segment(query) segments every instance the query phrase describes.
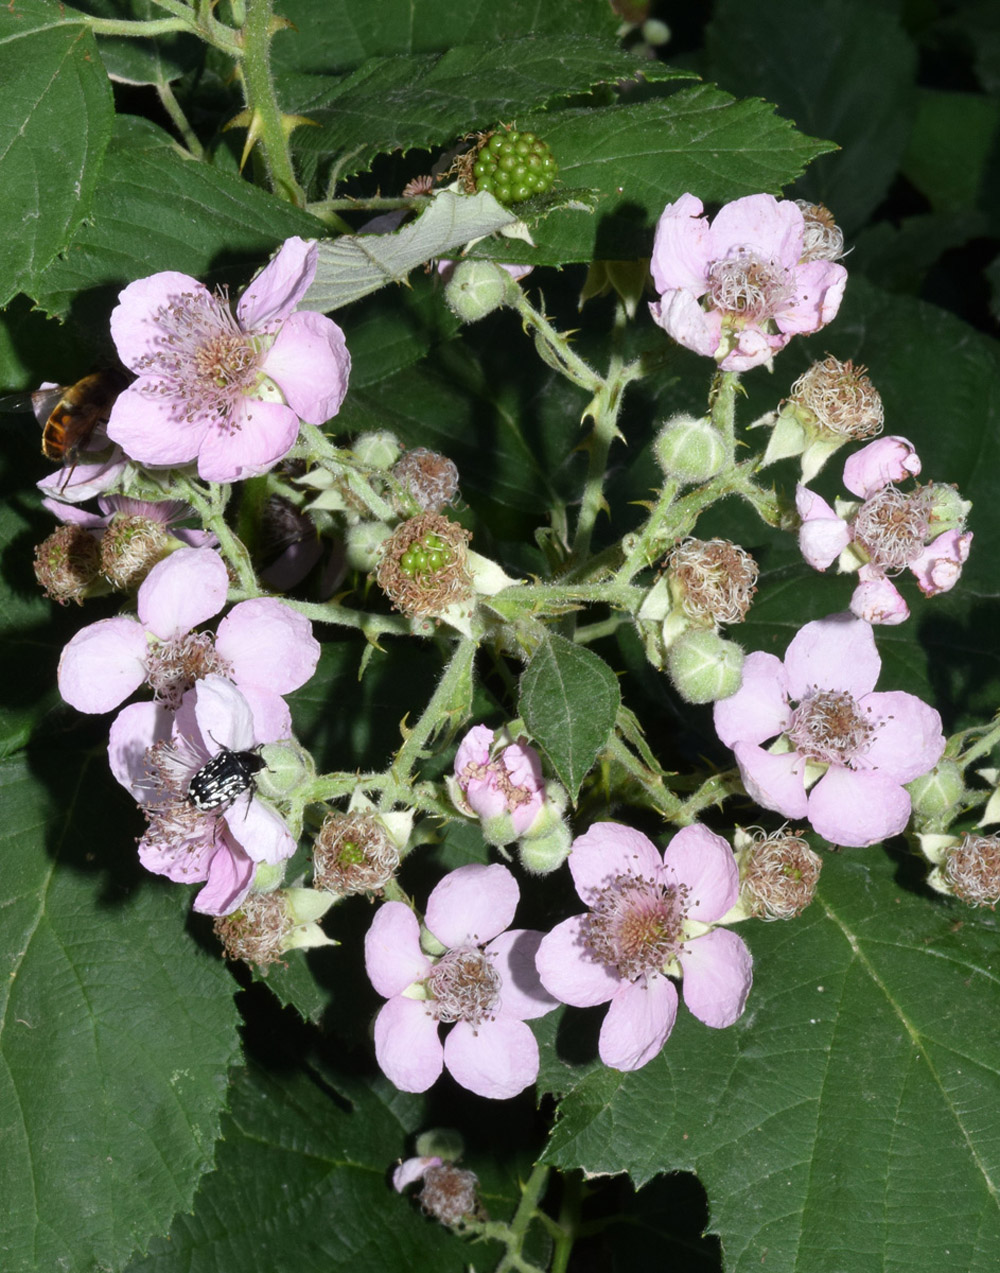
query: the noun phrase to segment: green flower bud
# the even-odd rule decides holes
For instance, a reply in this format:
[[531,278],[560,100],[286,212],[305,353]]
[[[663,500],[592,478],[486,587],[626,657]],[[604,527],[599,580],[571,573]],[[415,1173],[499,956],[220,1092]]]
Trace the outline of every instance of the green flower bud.
[[351,449],[360,463],[378,469],[388,470],[397,462],[402,452],[402,447],[396,436],[388,431],[371,431],[360,434],[355,440]]
[[553,807],[546,805],[540,812],[529,833],[519,841],[518,852],[521,864],[529,873],[539,875],[552,873],[560,867],[569,855],[573,837],[572,832]]
[[705,704],[729,697],[740,688],[744,653],[738,645],[719,636],[713,631],[703,629],[688,631],[672,645],[667,654],[667,673],[678,692],[685,701],[694,704]]
[[930,538],[951,530],[964,530],[967,518],[972,506],[971,502],[962,498],[954,485],[932,483],[927,489],[926,494],[932,494],[928,528]]
[[654,452],[658,463],[666,477],[693,484],[708,480],[722,469],[727,459],[726,446],[718,433],[707,420],[679,414],[665,424],[654,444]]
[[265,768],[256,775],[257,792],[267,800],[283,799],[316,774],[311,755],[294,740],[288,739],[280,742],[267,744],[261,748],[261,757],[265,763]]
[[458,1161],[463,1155],[465,1147],[464,1139],[458,1131],[450,1128],[433,1128],[421,1133],[417,1138],[415,1144],[416,1154],[421,1157],[437,1157],[446,1162]]
[[911,796],[913,811],[921,828],[945,814],[950,814],[960,802],[965,789],[962,770],[953,760],[943,759],[931,772],[916,779],[906,785]]
[[445,287],[445,300],[452,312],[463,322],[470,323],[478,321],[497,309],[510,302],[516,292],[516,285],[508,273],[500,266],[492,262],[467,260],[457,264]]
[[347,528],[345,539],[345,559],[348,566],[361,571],[368,572],[374,569],[380,559],[382,545],[391,534],[390,528],[381,522],[361,522]]

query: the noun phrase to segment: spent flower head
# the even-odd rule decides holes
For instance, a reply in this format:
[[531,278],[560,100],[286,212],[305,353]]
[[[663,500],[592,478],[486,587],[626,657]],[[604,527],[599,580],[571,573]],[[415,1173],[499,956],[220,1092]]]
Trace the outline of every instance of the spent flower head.
[[317,244],[292,237],[246,289],[233,315],[226,294],[210,292],[203,284],[184,274],[168,271],[135,281],[123,290],[111,318],[111,330],[120,358],[138,377],[114,403],[107,434],[133,459],[149,466],[170,467],[197,461],[199,477],[212,482],[230,482],[266,472],[288,453],[298,436],[300,420],[319,425],[337,413],[346,394],[350,362],[342,330],[327,316],[297,309],[317,270]]
[[685,1005],[704,1023],[717,1029],[732,1025],[742,1014],[752,981],[752,956],[741,938],[727,929],[713,927],[736,903],[739,892],[738,869],[727,841],[698,824],[680,830],[662,855],[645,835],[627,826],[602,821],[574,841],[568,862],[577,891],[589,911],[562,922],[541,940],[536,964],[544,987],[559,1000],[580,1008],[611,1002],[600,1033],[599,1054],[604,1064],[623,1071],[642,1068],[661,1050],[676,1020],[678,994],[671,977],[680,976]]
[[736,907],[750,917],[768,920],[790,919],[800,914],[812,902],[823,861],[810,847],[805,839],[786,828],[769,834],[759,829],[750,831],[738,830],[734,842],[740,874],[740,900]]

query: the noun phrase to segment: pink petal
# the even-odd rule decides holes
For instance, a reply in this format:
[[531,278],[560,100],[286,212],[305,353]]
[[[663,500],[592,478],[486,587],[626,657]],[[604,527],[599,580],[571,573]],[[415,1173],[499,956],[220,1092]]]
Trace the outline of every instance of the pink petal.
[[663,293],[660,302],[650,303],[650,312],[655,323],[665,330],[677,343],[703,356],[714,357],[720,343],[722,317],[719,311],[705,311],[689,291],[675,290]]
[[200,735],[211,755],[224,748],[240,751],[247,750],[254,746],[252,714],[246,701],[235,686],[223,677],[213,673],[201,678],[189,693],[193,699],[195,717]]
[[[109,518],[77,507],[72,503],[63,503],[55,499],[47,498],[42,501],[42,506],[64,524],[72,524],[86,529],[97,530],[103,530],[108,524]],[[35,484],[41,487],[42,482]],[[57,478],[60,474],[53,474]]]
[[166,271],[131,282],[119,295],[119,302],[110,317],[111,334],[122,362],[133,372],[144,375],[148,368],[147,359],[152,359],[155,367],[162,351],[163,331],[159,322],[159,314],[185,296],[209,296],[208,289],[196,279],[178,272]]
[[286,860],[295,853],[296,843],[283,819],[272,809],[261,800],[241,798],[224,812],[223,817],[233,839],[254,863],[265,862],[273,864]]
[[519,888],[511,872],[500,864],[485,865],[471,864],[452,871],[439,882],[430,894],[425,913],[425,925],[448,949],[471,944],[484,944],[508,928],[513,919],[519,898]]
[[710,232],[708,220],[702,216],[703,203],[693,195],[686,193],[675,202],[666,206],[657,223],[650,267],[655,288],[660,294],[682,288],[697,297],[702,295],[707,287],[707,270],[712,258],[709,251]]
[[251,711],[253,722],[253,736],[257,743],[268,743],[290,738],[293,732],[290,711],[286,702],[280,695],[256,686],[249,686],[241,682],[237,686],[244,697]]
[[540,980],[536,965],[537,952],[544,934],[534,930],[510,930],[502,933],[486,947],[486,953],[493,959],[495,967],[502,977],[501,1001],[497,1016],[525,1020],[537,1018],[552,1010],[559,1002],[546,992]]
[[383,1072],[398,1089],[409,1092],[423,1092],[433,1085],[443,1070],[443,1051],[438,1034],[438,1023],[422,1002],[395,996],[384,1005],[375,1020],[374,1037],[377,1061]]
[[862,699],[859,704],[861,711],[869,715],[876,732],[859,768],[870,768],[899,783],[906,783],[930,771],[937,763],[944,751],[945,743],[940,714],[913,694],[894,691],[873,693]]
[[536,958],[536,965],[540,979],[546,990],[560,1001],[575,1007],[590,1007],[606,1002],[613,997],[621,984],[621,979],[616,971],[595,960],[585,945],[584,926],[586,916],[578,915],[562,922],[542,938]]
[[419,947],[420,925],[415,915],[404,903],[388,902],[380,906],[365,937],[365,963],[367,975],[378,993],[387,999],[398,995],[409,986],[426,978],[431,968],[431,962]]
[[742,1015],[752,983],[752,957],[746,945],[738,935],[725,928],[718,928],[685,944],[680,960],[683,972],[682,989],[685,1003],[689,1010],[705,1024],[714,1028],[724,1028],[732,1024]]
[[815,831],[832,843],[850,847],[865,847],[902,832],[906,827],[911,811],[910,796],[900,784],[877,772],[856,772],[843,768],[830,768],[810,792],[807,816]]
[[278,694],[285,694],[304,685],[314,674],[322,650],[313,635],[311,622],[289,606],[272,597],[240,602],[219,624],[215,644],[217,652],[229,663],[236,683],[262,686]]
[[465,790],[466,801],[475,814],[483,820],[494,819],[507,812],[507,798],[498,785],[498,774],[491,772],[484,778],[474,778],[468,781]]
[[879,438],[849,456],[845,463],[843,475],[844,485],[854,494],[865,499],[892,483],[903,482],[907,477],[919,475],[922,465],[912,444],[904,437],[893,435]]
[[204,819],[184,838],[178,838],[168,843],[160,839],[152,841],[146,835],[139,841],[138,848],[139,859],[144,868],[154,874],[161,875],[177,883],[188,884],[207,880],[211,864],[219,848],[215,825],[210,819]]
[[222,842],[209,863],[207,882],[194,899],[193,908],[196,912],[216,916],[227,915],[240,908],[250,890],[254,879],[255,863],[237,846]]
[[336,323],[324,315],[308,311],[302,311],[292,315],[283,325],[273,345],[267,353],[261,370],[280,387],[287,403],[306,423],[321,424],[337,414],[347,392],[351,363],[343,331]]
[[443,1160],[437,1156],[425,1156],[406,1159],[395,1168],[392,1177],[393,1186],[396,1191],[401,1193],[411,1184],[422,1178],[430,1167],[442,1165]]
[[129,791],[139,803],[150,804],[157,802],[158,793],[148,774],[145,753],[156,742],[169,740],[172,732],[172,717],[170,712],[153,702],[142,702],[129,705],[118,714],[110,729],[108,752],[111,771],[116,780]]
[[870,567],[862,567],[862,578],[851,597],[850,610],[855,616],[871,624],[894,626],[904,622],[909,616],[909,611],[905,601],[892,582],[885,578],[876,576],[865,578],[864,573]]
[[127,466],[120,448],[115,447],[108,459],[99,464],[79,463],[71,473],[65,467],[39,480],[35,485],[43,491],[50,491],[61,501],[71,504],[79,503],[101,494],[115,485]]
[[973,536],[971,532],[962,533],[956,529],[941,534],[925,547],[920,555],[908,564],[921,590],[927,596],[933,596],[951,589],[959,579],[962,565],[968,558]]
[[734,252],[747,248],[764,260],[771,260],[787,269],[795,268],[801,256],[804,227],[802,213],[793,201],[779,201],[767,193],[740,198],[724,205],[712,221],[709,251],[711,261],[724,259]]
[[790,721],[786,674],[782,662],[776,656],[762,652],[753,652],[744,660],[741,687],[735,694],[716,703],[714,709],[714,722],[716,731],[722,742],[731,747],[738,741],[764,742],[783,732]]
[[682,828],[673,838],[664,855],[665,872],[670,881],[687,887],[685,909],[688,917],[703,922],[711,922],[721,917],[736,903],[739,893],[739,872],[733,852],[728,842],[698,823]]
[[827,260],[815,260],[797,266],[795,273],[795,295],[774,313],[774,322],[784,335],[805,334],[815,332],[832,321],[837,315],[846,286],[848,271],[841,265]]
[[796,751],[775,755],[749,743],[737,742],[733,747],[743,783],[750,797],[764,807],[781,813],[788,817],[801,817],[806,815],[807,799],[804,784],[805,761]]
[[123,616],[99,621],[78,631],[63,649],[58,666],[58,687],[63,700],[83,712],[98,713],[111,710],[132,694],[145,681],[148,644],[143,626],[134,619]]
[[662,872],[662,855],[644,834],[627,826],[611,822],[599,822],[592,825],[586,833],[573,841],[569,859],[569,866],[578,894],[587,905],[592,905],[596,896],[610,881],[623,874],[630,874],[658,879]]
[[237,306],[237,316],[244,331],[258,331],[287,318],[304,298],[316,272],[318,259],[318,243],[295,236],[286,240],[276,255],[249,284]]
[[144,375],[139,381],[125,390],[115,402],[108,424],[108,435],[133,459],[144,464],[159,466],[185,465],[196,457],[210,427],[209,419],[200,414],[188,420],[174,398],[175,381]]
[[510,1099],[537,1079],[539,1064],[538,1045],[529,1027],[521,1021],[513,1019],[485,1021],[474,1029],[465,1021],[457,1022],[444,1041],[444,1061],[450,1073],[462,1086],[478,1095],[493,1099]]
[[718,362],[721,370],[743,372],[768,363],[775,353],[781,350],[791,339],[791,335],[770,334],[753,325],[748,325],[739,332],[736,348],[732,350]]
[[840,554],[850,541],[850,533],[847,523],[820,497],[803,485],[797,485],[796,504],[802,523],[799,533],[799,546],[804,558],[815,570],[825,570]]
[[183,635],[219,612],[225,604],[229,585],[228,572],[220,555],[211,548],[179,548],[155,566],[140,586],[138,597],[139,620],[162,641]]
[[629,1071],[641,1068],[658,1054],[669,1036],[676,1018],[678,999],[676,987],[667,977],[655,976],[633,983],[624,983],[612,1001],[600,1031],[599,1054],[603,1062],[614,1069]]
[[242,398],[233,415],[238,422],[233,432],[214,426],[209,429],[198,451],[198,473],[204,480],[223,483],[238,481],[265,473],[287,454],[297,439],[300,423],[294,411],[283,403],[268,402],[253,398]]
[[459,746],[454,763],[455,776],[459,778],[468,764],[484,765],[489,762],[495,731],[484,725],[476,725],[467,732]]
[[808,623],[794,636],[787,649],[784,663],[787,676],[789,698],[799,702],[811,691],[817,689],[847,692],[857,699],[872,690],[877,681],[881,666],[871,626],[850,614],[842,613]]

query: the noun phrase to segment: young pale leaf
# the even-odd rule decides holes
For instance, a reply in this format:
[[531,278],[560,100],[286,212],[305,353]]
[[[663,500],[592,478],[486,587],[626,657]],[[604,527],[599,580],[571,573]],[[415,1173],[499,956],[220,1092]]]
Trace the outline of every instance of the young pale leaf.
[[491,195],[483,193],[469,197],[443,191],[413,224],[387,235],[349,235],[320,243],[318,271],[301,307],[328,313],[366,295],[389,283],[403,283],[411,270],[437,257],[457,254],[472,240],[492,233],[515,222],[517,218],[502,207]]
[[536,651],[521,678],[519,704],[520,713],[535,741],[543,748],[571,797],[575,799],[583,780],[611,736],[621,699],[618,683],[614,673],[598,655],[551,632]]
[[[206,954],[182,929],[190,891],[145,877],[130,894],[125,887],[128,827],[107,824],[109,778],[85,763],[75,775],[63,752],[63,764],[43,767],[18,759],[0,765],[4,812],[0,1003],[0,1197],[0,1261],[5,1273],[35,1273],[43,1269],[119,1268],[129,1253],[166,1228],[175,1212],[190,1208],[201,1174],[211,1169],[229,1069],[240,1058],[231,980],[219,958]],[[52,816],[49,790],[60,793],[59,816]]]

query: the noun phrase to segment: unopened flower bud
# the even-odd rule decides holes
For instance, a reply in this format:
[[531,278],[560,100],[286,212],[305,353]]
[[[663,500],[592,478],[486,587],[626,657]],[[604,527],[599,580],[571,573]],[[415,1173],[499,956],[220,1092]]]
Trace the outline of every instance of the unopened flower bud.
[[382,546],[392,533],[389,527],[381,522],[363,521],[347,527],[344,539],[346,564],[351,568],[367,573],[374,569],[381,556]]
[[327,815],[313,845],[314,888],[340,896],[361,893],[379,893],[396,872],[400,861],[400,852],[379,816],[374,813],[344,813],[335,812]]
[[676,690],[687,703],[705,704],[729,697],[739,689],[742,679],[743,651],[738,645],[721,637],[713,631],[702,629],[687,631],[671,645],[667,653],[667,673]]
[[929,505],[929,533],[932,537],[950,530],[964,530],[967,518],[972,506],[971,502],[963,499],[954,485],[936,483],[932,483],[923,489]]
[[417,1196],[423,1211],[448,1227],[458,1227],[465,1218],[481,1220],[486,1216],[477,1196],[479,1181],[475,1173],[449,1164],[429,1167],[424,1174],[423,1188]]
[[63,605],[72,600],[81,606],[85,597],[106,590],[98,584],[101,572],[99,543],[95,534],[71,522],[60,526],[35,549],[34,569],[36,577],[47,597]]
[[359,462],[372,468],[386,470],[391,468],[399,458],[402,448],[398,438],[390,431],[371,431],[360,434],[354,441],[351,448]]
[[478,321],[497,309],[511,302],[517,291],[517,286],[509,274],[499,265],[489,261],[468,260],[457,263],[445,286],[444,293],[446,302],[454,314],[463,322],[470,323]]
[[518,841],[518,854],[522,867],[531,874],[540,875],[550,874],[559,868],[568,858],[574,835],[554,806],[545,805],[529,832]]
[[812,902],[823,861],[801,837],[785,830],[767,835],[761,831],[750,833],[740,830],[736,837],[736,857],[740,872],[740,900],[737,905],[747,916],[767,920],[790,919],[800,914]]
[[465,1151],[465,1142],[460,1132],[451,1128],[431,1128],[419,1134],[415,1143],[416,1152],[420,1155],[427,1156],[433,1155],[445,1162],[454,1162],[460,1160]]
[[315,766],[310,753],[294,740],[286,739],[279,742],[267,744],[260,749],[260,754],[266,765],[256,776],[256,785],[258,793],[269,801],[285,798],[315,774]]
[[924,852],[939,863],[930,874],[927,882],[939,892],[956,897],[970,906],[979,907],[987,906],[993,909],[1000,900],[1000,835],[978,835],[964,834],[958,842],[929,854],[923,840]]
[[[460,744],[455,758],[454,775],[447,783],[449,793],[457,808],[466,815],[479,817],[483,836],[489,844],[500,847],[531,833],[545,810],[547,789],[538,752],[521,740],[504,744],[495,742],[494,731],[482,725],[471,728]],[[560,792],[564,802],[565,794],[557,784],[552,784],[555,800]],[[555,804],[555,817],[559,818],[565,805]]]
[[913,812],[919,826],[930,824],[942,815],[951,813],[959,803],[965,790],[962,770],[954,760],[944,759],[928,773],[905,785],[911,796]]
[[384,543],[376,573],[377,582],[396,608],[412,616],[439,615],[450,605],[468,600],[473,591],[467,564],[467,544],[471,533],[438,513],[424,513],[401,524]]
[[707,541],[690,539],[676,546],[666,560],[666,568],[672,600],[694,624],[707,627],[743,621],[755,594],[758,569],[756,562],[743,548],[729,541],[718,539]]
[[654,453],[658,464],[666,477],[693,484],[708,480],[722,469],[727,460],[727,448],[721,436],[708,420],[679,414],[666,423],[654,442]]
[[800,262],[820,260],[835,261],[840,260],[844,255],[844,237],[830,210],[820,203],[814,204],[799,198],[796,203],[803,215],[804,226],[803,247]]
[[418,447],[405,452],[392,468],[392,475],[406,491],[419,508],[426,512],[440,513],[445,507],[453,502],[459,490],[459,474],[456,465],[446,456],[422,447]]
[[316,922],[333,901],[308,889],[279,890],[249,894],[240,908],[233,914],[216,919],[214,929],[223,944],[224,954],[229,959],[239,959],[264,969],[279,960],[282,954],[292,949],[337,944],[327,937]]

